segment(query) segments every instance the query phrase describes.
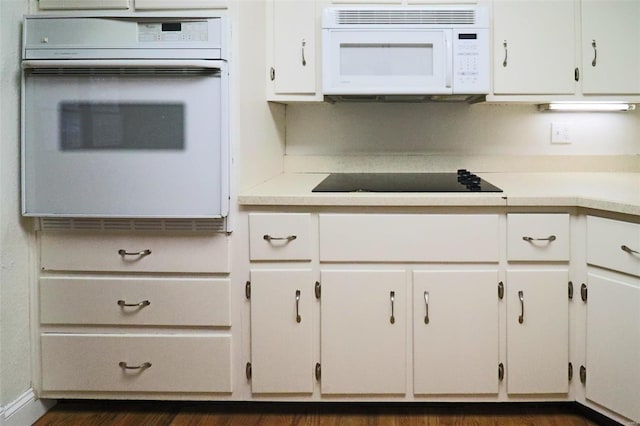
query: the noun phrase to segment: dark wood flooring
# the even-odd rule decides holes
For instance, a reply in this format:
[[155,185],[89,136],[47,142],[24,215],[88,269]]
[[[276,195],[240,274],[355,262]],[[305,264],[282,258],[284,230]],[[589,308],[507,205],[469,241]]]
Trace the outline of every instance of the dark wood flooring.
[[445,426],[464,425],[487,426],[589,426],[612,424],[594,413],[580,409],[574,404],[536,404],[532,403],[486,404],[424,404],[420,403],[404,404],[335,404],[319,403],[315,404],[253,403],[227,403],[221,402],[205,403],[89,401],[64,400],[59,402],[55,407],[36,422],[36,426],[112,425],[129,426],[147,425],[154,426],[205,426],[364,426]]

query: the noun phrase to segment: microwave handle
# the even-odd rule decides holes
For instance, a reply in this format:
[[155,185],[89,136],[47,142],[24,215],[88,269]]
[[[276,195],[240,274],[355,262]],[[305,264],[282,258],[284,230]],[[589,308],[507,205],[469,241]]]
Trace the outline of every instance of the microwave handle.
[[211,69],[220,69],[223,61],[217,60],[124,60],[71,60],[23,60],[22,65],[23,69],[54,68],[112,68],[116,67],[127,68],[174,68]]
[[448,31],[444,31],[445,45],[445,88],[452,88],[452,74],[453,70],[452,55],[451,41],[448,35]]

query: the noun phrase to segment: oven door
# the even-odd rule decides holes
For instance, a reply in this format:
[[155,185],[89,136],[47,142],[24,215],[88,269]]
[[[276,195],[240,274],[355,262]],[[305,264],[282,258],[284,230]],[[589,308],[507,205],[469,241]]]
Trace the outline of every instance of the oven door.
[[414,30],[374,29],[360,30],[327,29],[323,31],[323,92],[328,95],[367,95],[452,94],[452,68],[451,47],[452,29],[430,30]]
[[23,107],[23,214],[29,216],[198,218],[216,218],[227,216],[229,193],[229,150],[228,146],[226,70],[224,61],[192,61],[173,64],[169,61],[116,62],[111,61],[24,61]]

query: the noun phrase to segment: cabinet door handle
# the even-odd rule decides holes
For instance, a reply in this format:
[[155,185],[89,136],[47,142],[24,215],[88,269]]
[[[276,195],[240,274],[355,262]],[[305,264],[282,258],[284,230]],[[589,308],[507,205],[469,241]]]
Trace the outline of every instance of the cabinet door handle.
[[556,240],[558,238],[554,235],[550,235],[549,237],[545,238],[535,238],[527,236],[523,236],[522,238],[523,240],[528,242],[539,241],[545,241],[552,242]]
[[424,292],[425,310],[424,324],[429,324],[429,292],[427,291]]
[[524,296],[523,291],[519,291],[518,293],[519,301],[520,299],[521,312],[518,318],[518,322],[521,324],[523,324],[524,320]]
[[152,303],[148,300],[145,300],[138,303],[128,303],[127,304],[125,300],[117,300],[117,305],[121,307],[134,307],[141,308],[147,306],[148,306]]
[[274,237],[270,235],[267,234],[263,236],[263,239],[267,241],[272,241],[281,240],[285,241],[286,240],[288,242],[297,239],[297,236],[295,235],[289,235],[285,237]]
[[119,249],[118,252],[119,255],[124,257],[125,256],[134,256],[143,257],[151,254],[153,252],[149,249],[146,249],[141,251],[135,252],[129,252],[124,249]]
[[394,308],[395,300],[395,291],[390,291],[391,313],[390,322],[392,324],[396,323],[395,322]]
[[625,245],[620,246],[621,250],[629,254],[634,254],[639,255],[640,253],[640,252],[637,251],[632,249]]
[[302,39],[301,45],[301,52],[302,66],[306,66],[307,64],[307,62],[305,56],[305,52],[306,40],[304,39]]
[[299,303],[301,295],[301,291],[300,290],[296,290],[295,296],[296,300],[296,322],[299,323],[301,322],[301,317],[299,313]]
[[593,59],[591,63],[592,67],[596,67],[597,63],[597,44],[595,38],[591,43],[594,53]]
[[123,369],[130,370],[143,370],[151,367],[153,365],[149,362],[146,362],[142,364],[135,366],[131,366],[126,362],[119,362],[118,366]]
[[503,42],[504,53],[504,57],[502,65],[503,67],[507,67],[508,63],[508,47],[507,42],[505,39]]

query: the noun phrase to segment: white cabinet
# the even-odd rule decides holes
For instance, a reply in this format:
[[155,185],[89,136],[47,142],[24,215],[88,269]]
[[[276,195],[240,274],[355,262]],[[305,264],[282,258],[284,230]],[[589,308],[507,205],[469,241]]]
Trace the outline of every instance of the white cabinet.
[[177,10],[200,9],[211,9],[226,8],[228,0],[134,0],[135,9],[140,10]]
[[565,394],[569,391],[568,368],[569,328],[568,307],[568,271],[564,269],[530,269],[526,270],[508,270],[506,287],[507,319],[507,394]]
[[407,345],[406,332],[407,308],[406,299],[407,273],[403,270],[321,270],[322,291],[321,300],[321,364],[322,368],[321,387],[322,394],[373,394],[404,395],[406,391],[406,351]]
[[522,1],[504,0],[494,0],[493,5],[493,59],[494,94],[520,94],[525,95],[548,94],[575,94],[576,84],[574,77],[576,44],[575,40],[574,7],[573,1],[549,1],[527,0]]
[[583,93],[590,95],[623,94],[640,94],[640,27],[638,23],[640,19],[640,3],[636,0],[581,0],[582,37],[582,85]]
[[313,306],[315,302],[314,287],[310,270],[251,270],[251,384],[253,393],[312,393],[314,388],[314,379],[313,344],[315,337]]
[[498,270],[474,271],[450,271],[414,271],[413,276],[413,373],[415,394],[497,394],[499,389],[499,321]]
[[[229,264],[228,236],[214,232],[61,230],[51,231],[38,232],[40,251],[40,273],[37,297],[38,304],[40,381],[36,386],[42,397],[60,398],[79,397],[109,397],[114,392],[139,397],[156,397],[160,394],[226,394],[232,392],[231,282],[228,276]],[[95,224],[78,219],[78,224],[90,228]]]
[[587,216],[587,263],[589,264],[587,284],[586,359],[586,384],[585,395],[588,400],[619,414],[636,422],[640,422],[640,405],[638,401],[637,390],[640,386],[640,253],[640,224],[591,216]]
[[319,33],[320,29],[319,20],[315,1],[309,0],[268,0],[267,5],[267,30],[266,45],[268,74],[267,81],[267,100],[277,101],[300,100],[321,100],[321,95],[315,95],[318,91],[317,78],[320,68],[317,60],[320,54]]
[[86,9],[120,9],[125,10],[129,8],[130,4],[130,0],[38,0],[38,6],[40,10],[54,10],[58,9],[62,10],[66,9],[71,10],[75,9],[79,10]]
[[598,404],[637,422],[640,421],[640,404],[638,398],[638,390],[640,386],[640,280],[622,276],[615,278],[602,276],[595,271],[588,275],[587,325],[586,348],[586,398]]

